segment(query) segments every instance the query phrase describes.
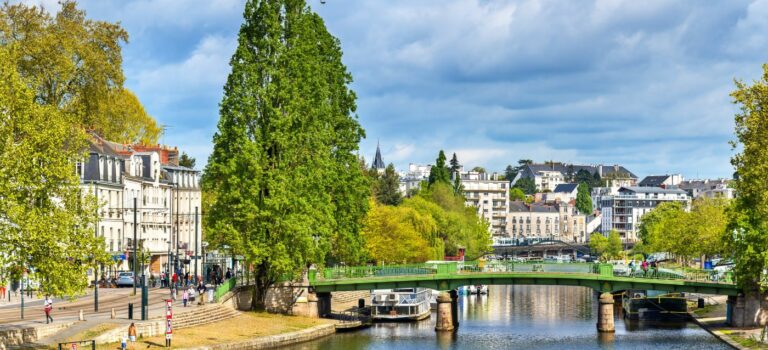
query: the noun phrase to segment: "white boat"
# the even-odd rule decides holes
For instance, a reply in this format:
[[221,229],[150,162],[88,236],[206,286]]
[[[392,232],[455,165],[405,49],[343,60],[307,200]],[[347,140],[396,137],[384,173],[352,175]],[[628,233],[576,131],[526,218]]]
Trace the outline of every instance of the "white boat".
[[394,321],[415,320],[420,320],[429,318],[431,314],[430,305],[430,300],[433,292],[429,289],[423,288],[399,288],[397,289],[373,290],[371,293],[371,315],[374,320]]
[[469,294],[476,294],[480,295],[481,294],[488,294],[488,286],[486,285],[470,285],[469,288]]
[[430,307],[432,310],[436,310],[437,308],[437,298],[440,294],[441,292],[437,290],[431,290],[430,301]]

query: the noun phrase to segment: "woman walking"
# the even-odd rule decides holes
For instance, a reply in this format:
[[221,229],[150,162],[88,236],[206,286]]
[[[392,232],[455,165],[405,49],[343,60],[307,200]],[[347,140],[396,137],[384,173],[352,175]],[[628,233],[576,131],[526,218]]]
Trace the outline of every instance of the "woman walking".
[[183,306],[186,307],[188,302],[189,294],[187,289],[184,289],[182,296]]
[[46,317],[46,324],[51,323],[53,322],[53,318],[51,316],[52,307],[53,303],[51,298],[47,295],[46,295],[44,303],[44,310]]

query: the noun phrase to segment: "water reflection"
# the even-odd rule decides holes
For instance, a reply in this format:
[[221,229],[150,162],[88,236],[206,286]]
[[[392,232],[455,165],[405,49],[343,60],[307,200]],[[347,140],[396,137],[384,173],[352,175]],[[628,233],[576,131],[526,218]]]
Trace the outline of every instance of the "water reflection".
[[616,333],[599,334],[596,330],[597,306],[595,294],[590,288],[558,286],[515,286],[494,286],[489,289],[489,295],[462,296],[459,300],[459,327],[456,333],[434,331],[435,317],[418,323],[378,323],[369,329],[356,332],[339,334],[320,340],[291,347],[290,349],[411,349],[425,350],[432,349],[506,349],[513,348],[540,349],[729,349],[705,331],[690,323],[684,322],[673,322],[659,323],[622,320],[617,304]]

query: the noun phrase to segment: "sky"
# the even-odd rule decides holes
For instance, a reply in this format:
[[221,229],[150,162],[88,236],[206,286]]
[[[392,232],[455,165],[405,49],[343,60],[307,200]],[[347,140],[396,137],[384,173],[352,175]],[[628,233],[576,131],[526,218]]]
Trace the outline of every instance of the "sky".
[[[731,177],[733,170],[728,160],[734,154],[728,142],[733,139],[733,118],[738,109],[729,98],[735,79],[751,82],[761,77],[761,65],[768,62],[768,0],[742,1],[623,1],[357,0],[307,0],[308,4],[324,18],[329,31],[341,41],[344,62],[355,79],[351,86],[358,96],[357,115],[368,136],[360,144],[360,153],[370,163],[378,141],[385,162],[404,170],[409,163],[433,163],[440,148],[450,156],[454,152],[465,167],[481,166],[496,172],[524,157],[539,162],[550,160],[581,164],[622,164],[639,176],[680,172],[687,178]],[[131,37],[123,49],[126,86],[137,94],[148,112],[167,128],[162,143],[176,146],[195,157],[201,170],[212,150],[212,138],[218,124],[218,108],[242,17],[245,0],[80,0],[89,18],[121,23]],[[56,10],[57,0],[28,0]]]

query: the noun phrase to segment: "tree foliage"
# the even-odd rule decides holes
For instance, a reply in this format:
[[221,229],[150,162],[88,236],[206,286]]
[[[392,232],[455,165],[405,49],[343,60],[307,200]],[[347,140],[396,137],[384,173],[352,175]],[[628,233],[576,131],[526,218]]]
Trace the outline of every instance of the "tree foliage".
[[446,159],[444,151],[440,149],[435,165],[431,167],[429,176],[428,181],[430,187],[436,183],[451,184],[451,177],[450,168],[446,167]]
[[526,198],[526,194],[519,188],[515,187],[509,190],[509,199],[513,201],[524,201]]
[[643,216],[639,228],[639,235],[643,242],[646,250],[653,252],[668,252],[686,260],[704,255],[710,256],[723,253],[723,241],[727,223],[726,209],[728,205],[726,201],[721,199],[712,199],[704,197],[696,199],[692,204],[691,209],[688,213],[680,202],[670,202],[662,203],[652,211]]
[[619,258],[623,249],[620,235],[616,230],[612,230],[606,238],[604,235],[597,233],[591,235],[589,245],[591,250],[597,254],[602,260],[607,260]]
[[529,159],[520,159],[517,166],[508,165],[505,169],[505,178],[509,181],[513,181],[514,179],[517,175],[525,166],[533,163],[533,161]]
[[390,163],[386,168],[383,174],[376,179],[375,186],[375,197],[378,203],[386,205],[399,205],[402,201],[402,195],[399,190],[399,176],[396,172],[393,164]]
[[593,210],[591,197],[588,185],[583,182],[578,185],[577,192],[576,207],[581,213],[587,215],[591,215]]
[[124,81],[121,44],[127,42],[128,34],[119,24],[87,19],[84,11],[78,9],[74,1],[65,0],[61,4],[61,9],[54,17],[39,7],[5,3],[0,8],[0,45],[14,47],[16,54],[10,58],[26,85],[33,91],[36,102],[54,107],[75,117],[75,121],[82,127],[96,131],[105,138],[121,142],[135,142],[156,143],[161,131],[154,119],[147,114],[135,95],[123,87]]
[[182,153],[179,160],[179,165],[182,166],[190,168],[194,168],[196,164],[196,159],[192,157],[191,157],[184,152],[182,152]]
[[513,188],[516,188],[522,190],[524,194],[529,195],[535,194],[537,190],[534,180],[530,178],[522,178],[520,179],[514,183]]
[[107,262],[103,238],[94,236],[97,206],[93,195],[81,192],[78,175],[73,171],[75,162],[84,160],[88,137],[71,114],[63,113],[55,107],[35,102],[35,92],[30,89],[14,65],[21,53],[15,44],[0,46],[0,200],[0,269],[9,269],[2,275],[9,275],[14,279],[19,279],[24,271],[33,272],[41,284],[41,291],[46,294],[65,296],[79,294],[87,285],[85,270],[93,264]]
[[433,218],[407,206],[398,207],[385,205],[373,204],[364,222],[364,227],[362,234],[365,240],[365,247],[373,261],[377,263],[405,263],[420,262],[439,258],[436,251],[430,247],[430,241],[434,238],[437,227]]
[[[764,64],[762,78],[750,85],[736,80],[736,90],[731,93],[734,102],[741,109],[735,116],[735,128],[736,140],[731,143],[734,150],[741,150],[730,160],[737,174],[733,183],[738,195],[729,214],[728,234],[726,238],[727,246],[734,260],[737,280],[744,288],[754,288],[767,278],[763,274],[768,265],[768,191],[768,64]],[[764,281],[763,287],[768,288]]]
[[460,170],[461,166],[457,158],[456,153],[453,153],[452,157],[450,161],[450,173],[453,174],[454,174]]
[[281,276],[298,274],[310,264],[338,261],[354,264],[363,259],[363,242],[360,235],[370,196],[370,184],[355,153],[364,132],[355,115],[355,94],[348,87],[352,79],[342,62],[340,42],[328,32],[322,19],[302,1],[274,0],[246,1],[243,24],[238,35],[238,46],[230,62],[232,69],[225,85],[217,133],[214,137],[214,149],[205,170],[204,189],[212,193],[207,225],[215,241],[226,243],[253,265],[256,282],[253,304],[257,309],[263,307],[266,289]]

